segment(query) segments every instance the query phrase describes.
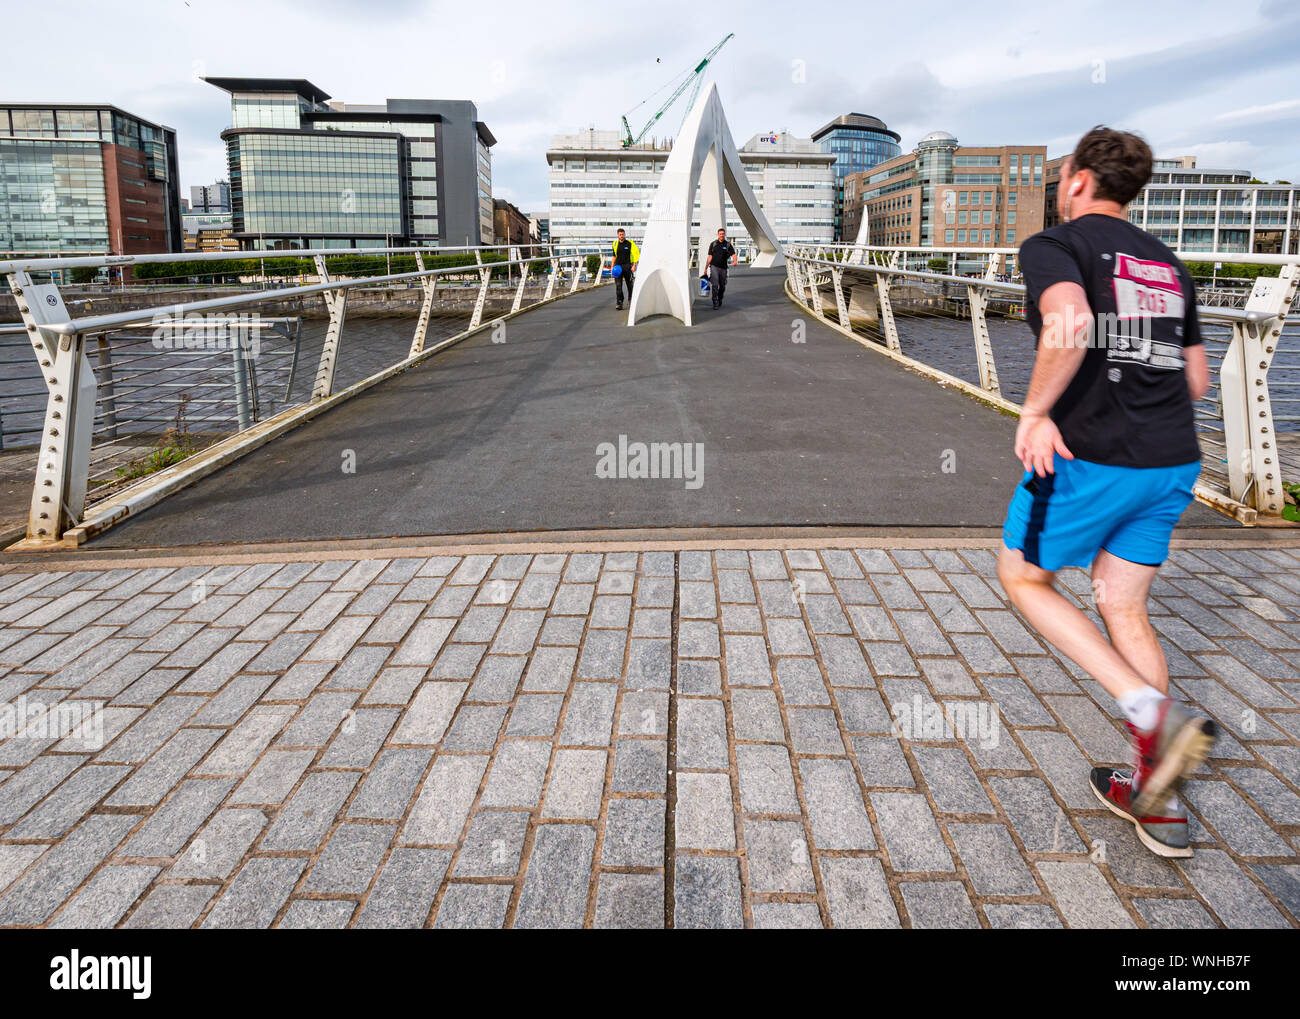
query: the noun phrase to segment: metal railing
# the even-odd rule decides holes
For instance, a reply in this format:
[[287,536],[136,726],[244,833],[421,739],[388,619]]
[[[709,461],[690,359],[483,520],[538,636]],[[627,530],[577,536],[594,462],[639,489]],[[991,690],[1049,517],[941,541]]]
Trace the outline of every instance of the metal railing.
[[[22,322],[0,327],[1,477],[34,477],[25,535],[31,547],[85,539],[320,412],[479,329],[549,300],[602,284],[602,271],[588,272],[588,259],[595,255],[603,268],[607,255],[593,250],[553,249],[532,257],[485,261],[483,255],[496,249],[383,248],[292,251],[284,254],[313,260],[316,282],[222,292],[214,297],[73,317],[56,282],[39,282],[57,271],[86,266],[180,263],[202,275],[203,263],[260,257],[257,252],[78,257],[0,261]],[[414,256],[415,270],[349,278],[330,271],[330,260],[360,256]],[[472,264],[426,268],[425,258],[448,253],[473,253]],[[376,296],[368,318],[347,319],[349,307]],[[447,293],[465,305],[435,316],[436,301]],[[302,313],[320,299],[325,313],[313,321]],[[413,293],[410,313],[402,317],[405,295]]]
[[[1034,353],[1033,338],[1023,324],[1025,288],[1014,272],[1015,249],[969,249],[953,255],[936,249],[825,245],[787,248],[787,291],[792,299],[831,324],[1004,409],[1017,412],[1028,388]],[[1199,499],[1249,524],[1259,516],[1279,519],[1286,504],[1286,486],[1300,481],[1300,256],[1197,253],[1197,260],[1279,266],[1278,276],[1260,276],[1236,301],[1219,295],[1212,305],[1197,304],[1211,372],[1211,390],[1197,406],[1196,417],[1203,452],[1202,473],[1196,491]],[[976,272],[966,274],[938,271],[930,263],[937,258]]]

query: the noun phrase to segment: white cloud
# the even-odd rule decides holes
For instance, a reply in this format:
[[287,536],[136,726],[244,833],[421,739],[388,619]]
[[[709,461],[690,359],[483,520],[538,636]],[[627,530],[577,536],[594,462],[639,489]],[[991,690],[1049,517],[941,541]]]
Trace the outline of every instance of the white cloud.
[[[227,173],[220,133],[229,123],[228,97],[194,78],[196,65],[209,75],[305,77],[337,97],[360,103],[395,97],[473,99],[496,138],[496,188],[530,206],[546,203],[545,149],[551,135],[593,125],[608,128],[698,58],[728,30],[736,32],[711,68],[738,139],[769,128],[805,135],[836,115],[856,110],[881,117],[911,145],[928,130],[944,129],[971,143],[1046,143],[1073,138],[1103,119],[1142,130],[1159,145],[1204,146],[1269,178],[1300,175],[1300,131],[1267,131],[1262,125],[1294,117],[1300,29],[1295,3],[1279,0],[1229,10],[1210,0],[1144,5],[1125,0],[1092,0],[1084,16],[1063,27],[1059,8],[1032,0],[1008,0],[995,8],[926,0],[900,5],[843,4],[840,0],[754,0],[742,6],[701,5],[697,0],[662,0],[630,9],[563,0],[471,4],[421,0],[137,0],[125,8],[56,1],[6,11],[8,38],[42,39],[57,25],[57,75],[51,75],[48,47],[18,45],[5,50],[9,101],[106,101],[179,130],[182,186],[206,183]],[[1107,61],[1108,83],[1096,88],[1088,81],[1096,59]],[[656,134],[673,134],[682,116],[674,109]],[[805,61],[806,83],[791,80],[794,60]]]

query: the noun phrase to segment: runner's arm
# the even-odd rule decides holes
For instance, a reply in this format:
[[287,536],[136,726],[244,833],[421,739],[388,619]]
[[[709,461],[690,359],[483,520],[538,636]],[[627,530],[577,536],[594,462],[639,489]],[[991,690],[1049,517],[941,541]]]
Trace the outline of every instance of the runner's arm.
[[1208,391],[1210,383],[1209,369],[1199,325],[1199,318],[1197,310],[1197,299],[1194,282],[1182,266],[1186,292],[1186,309],[1183,327],[1183,353],[1186,379],[1191,398],[1194,402],[1203,398]]
[[1185,365],[1185,374],[1190,394],[1193,401],[1197,401],[1203,398],[1208,391],[1210,384],[1210,374],[1205,349],[1202,343],[1184,348],[1183,353]]
[[1046,416],[1055,404],[1077,372],[1086,354],[1088,336],[1094,319],[1082,286],[1072,282],[1059,282],[1047,288],[1037,302],[1043,322],[1028,395],[1023,406],[1022,415]]
[[1025,467],[1039,476],[1054,472],[1054,457],[1058,454],[1067,459],[1074,459],[1056,425],[1050,418],[1050,411],[1076,374],[1087,352],[1087,342],[1093,318],[1084,289],[1075,282],[1057,282],[1046,288],[1037,301],[1043,322],[1028,395],[1023,406],[1015,438],[1015,454]]

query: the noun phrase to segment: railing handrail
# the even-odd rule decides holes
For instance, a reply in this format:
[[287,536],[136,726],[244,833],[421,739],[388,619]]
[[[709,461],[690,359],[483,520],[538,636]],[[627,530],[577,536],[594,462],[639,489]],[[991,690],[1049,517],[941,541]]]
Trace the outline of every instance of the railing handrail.
[[110,328],[154,322],[161,316],[170,317],[187,313],[237,307],[332,291],[449,274],[492,270],[554,259],[561,262],[583,259],[599,251],[579,251],[571,254],[460,266],[434,268],[382,276],[332,280],[321,283],[235,294],[188,303],[180,303],[105,315],[76,318],[63,322],[37,326],[42,332],[60,336],[99,331]]
[[[1024,296],[1027,292],[1025,284],[999,281],[977,276],[958,276],[921,270],[909,270],[885,265],[837,262],[787,252],[787,257],[793,257],[811,265],[851,272],[866,272],[936,282],[943,282]],[[1255,324],[1271,320],[1278,317],[1263,312],[1198,304],[1197,311],[1199,317],[1209,320]],[[1300,264],[1300,256],[1295,256],[1296,263]],[[996,253],[996,249],[986,249]]]
[[[888,254],[895,252],[911,254],[925,254],[936,258],[951,254],[977,257],[992,254],[1019,255],[1019,247],[952,247],[941,245],[923,246],[871,245],[858,245],[840,242],[821,244],[799,244],[786,246],[788,251],[790,247],[843,251],[858,251]],[[1272,254],[1256,253],[1183,251],[1173,248],[1174,253],[1182,261],[1205,262],[1209,261],[1242,264],[1281,265],[1300,264],[1300,254]]]
[[[16,271],[39,272],[62,268],[109,266],[114,267],[137,264],[220,261],[255,261],[281,258],[336,257],[399,254],[420,254],[432,256],[464,252],[506,250],[526,247],[546,249],[553,254],[567,253],[569,249],[578,250],[578,245],[530,244],[429,247],[340,248],[203,252],[188,252],[133,254],[106,254],[0,260],[0,275]],[[550,256],[539,254],[538,259]]]

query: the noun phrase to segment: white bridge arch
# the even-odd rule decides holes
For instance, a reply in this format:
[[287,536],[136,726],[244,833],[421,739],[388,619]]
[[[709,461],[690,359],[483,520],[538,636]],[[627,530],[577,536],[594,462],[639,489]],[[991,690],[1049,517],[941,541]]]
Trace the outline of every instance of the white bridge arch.
[[667,160],[651,208],[627,324],[631,325],[652,315],[671,315],[692,326],[692,302],[698,290],[689,265],[690,226],[697,187],[700,193],[700,228],[698,265],[703,266],[709,245],[725,222],[725,199],[727,195],[759,252],[753,264],[759,268],[784,265],[784,253],[775,232],[750,187],[714,84],[710,84],[690,111]]

